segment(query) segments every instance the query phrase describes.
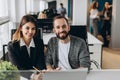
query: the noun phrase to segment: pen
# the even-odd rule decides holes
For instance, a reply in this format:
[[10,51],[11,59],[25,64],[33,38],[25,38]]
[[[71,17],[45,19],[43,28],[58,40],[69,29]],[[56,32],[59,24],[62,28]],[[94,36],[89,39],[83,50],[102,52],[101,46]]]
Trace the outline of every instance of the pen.
[[39,72],[42,73],[42,71],[37,69],[37,68],[33,66],[34,69]]

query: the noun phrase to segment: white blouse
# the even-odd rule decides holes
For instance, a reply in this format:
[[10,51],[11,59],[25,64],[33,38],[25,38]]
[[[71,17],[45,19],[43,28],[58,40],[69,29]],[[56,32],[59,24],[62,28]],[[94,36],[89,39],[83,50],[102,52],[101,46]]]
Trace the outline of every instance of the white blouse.
[[32,38],[29,46],[26,45],[23,39],[20,39],[20,46],[26,46],[27,48],[27,50],[30,57],[30,47],[35,47],[34,40]]

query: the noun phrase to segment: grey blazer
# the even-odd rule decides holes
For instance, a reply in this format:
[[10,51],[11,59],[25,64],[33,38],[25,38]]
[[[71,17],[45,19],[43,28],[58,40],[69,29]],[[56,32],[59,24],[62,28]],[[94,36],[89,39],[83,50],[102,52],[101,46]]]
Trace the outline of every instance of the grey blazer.
[[[80,67],[86,67],[90,68],[90,54],[88,52],[86,44],[84,40],[80,38],[73,36],[70,35],[70,50],[68,55],[68,59],[71,67],[72,69],[76,69]],[[50,65],[54,67],[52,68],[57,68],[58,66],[58,60],[59,62],[58,55],[58,38],[56,37],[54,37],[50,39],[48,43],[48,46],[46,54],[46,66]]]

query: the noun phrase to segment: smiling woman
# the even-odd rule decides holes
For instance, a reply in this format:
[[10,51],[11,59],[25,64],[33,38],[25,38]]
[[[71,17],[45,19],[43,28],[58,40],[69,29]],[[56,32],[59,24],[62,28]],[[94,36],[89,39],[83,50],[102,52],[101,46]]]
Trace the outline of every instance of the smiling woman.
[[19,70],[26,70],[33,69],[33,65],[34,66],[39,69],[42,70],[40,69],[45,69],[44,51],[44,45],[42,39],[40,39],[40,38],[36,36],[38,29],[37,31],[36,20],[30,15],[26,15],[22,17],[20,24],[13,36],[12,42],[11,40],[8,44],[8,51],[9,59],[12,63],[12,64],[16,65]]

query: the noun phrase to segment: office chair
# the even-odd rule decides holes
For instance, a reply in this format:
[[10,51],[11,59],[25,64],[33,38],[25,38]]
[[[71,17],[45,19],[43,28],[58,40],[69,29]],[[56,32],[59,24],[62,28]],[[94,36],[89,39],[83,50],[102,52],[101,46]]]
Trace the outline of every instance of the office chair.
[[[9,59],[8,54],[6,50],[7,44],[4,44],[3,47],[3,57],[1,59],[5,61],[9,61]],[[12,29],[11,32],[11,41],[12,39],[12,35],[15,33],[16,29]]]
[[[9,60],[8,54],[6,50],[7,44],[4,44],[3,47],[3,57],[1,59],[6,61],[10,61]],[[38,28],[38,30],[36,36],[38,38],[43,39],[42,28]],[[15,33],[16,29],[12,29],[11,32],[11,41],[12,39],[12,35]]]
[[83,26],[77,25],[71,25],[70,28],[71,28],[69,33],[72,35],[79,37],[85,40],[86,43],[87,41],[87,33],[86,26],[84,24]]
[[[85,40],[87,47],[88,52],[91,54],[93,54],[93,52],[90,52],[88,48],[89,44],[88,45],[87,32],[87,28],[86,27],[88,26],[84,25],[71,25],[70,28],[71,28],[69,32],[70,35],[76,36],[81,38]],[[96,62],[98,61],[92,60],[91,59],[91,63],[92,63],[97,67],[95,68],[100,69],[100,67],[98,63]]]
[[38,27],[43,29],[43,32],[48,33],[52,31],[53,27],[53,19],[45,18],[47,19],[37,19],[37,23]]

